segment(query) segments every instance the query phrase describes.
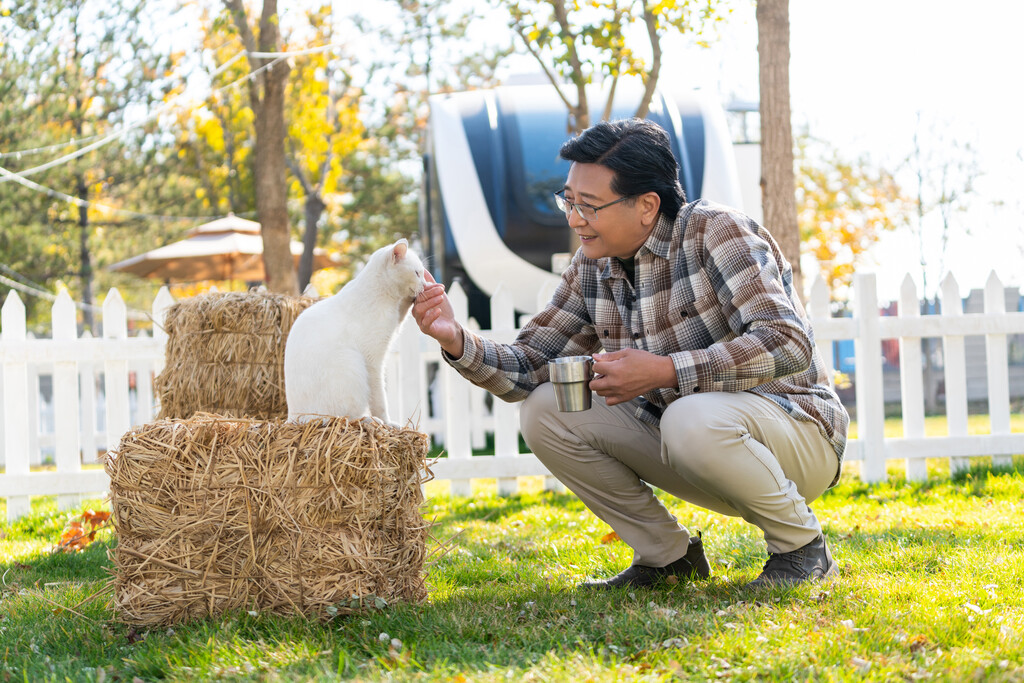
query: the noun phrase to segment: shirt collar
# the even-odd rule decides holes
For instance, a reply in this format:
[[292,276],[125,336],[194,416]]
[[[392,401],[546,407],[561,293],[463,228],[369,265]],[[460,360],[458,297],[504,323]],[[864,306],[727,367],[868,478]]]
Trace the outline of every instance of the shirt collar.
[[[674,222],[660,213],[657,222],[648,238],[636,253],[636,258],[640,258],[647,252],[664,259],[669,258]],[[627,273],[617,258],[607,257],[597,261],[602,267],[599,279],[604,280],[612,278],[627,278]]]
[[659,213],[657,223],[646,241],[638,252],[639,256],[645,249],[658,257],[665,259],[669,258],[673,233],[674,221]]

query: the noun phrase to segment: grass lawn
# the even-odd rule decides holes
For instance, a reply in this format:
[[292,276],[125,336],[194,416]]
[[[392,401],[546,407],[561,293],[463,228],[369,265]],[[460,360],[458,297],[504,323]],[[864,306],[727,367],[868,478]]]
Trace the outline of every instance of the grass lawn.
[[677,680],[1024,680],[1024,458],[1016,457],[1012,471],[988,472],[984,462],[952,481],[934,464],[935,476],[923,483],[860,484],[852,467],[840,484],[814,504],[842,570],[837,582],[755,593],[743,588],[764,563],[763,539],[746,523],[699,510],[666,496],[663,500],[689,528],[702,530],[713,573],[710,582],[597,594],[572,589],[584,577],[611,575],[628,565],[632,553],[621,542],[601,543],[609,528],[592,516],[573,495],[542,492],[539,478],[523,479],[523,492],[507,499],[494,496],[494,482],[479,482],[473,498],[450,498],[429,487],[425,516],[435,519],[434,538],[451,543],[448,553],[435,555],[427,571],[430,596],[426,604],[396,606],[327,623],[244,613],[167,629],[138,630],[116,623],[104,592],[110,536],[75,554],[50,553],[71,513],[58,513],[52,499],[37,499],[32,515],[0,530],[0,681],[270,680],[561,681]]

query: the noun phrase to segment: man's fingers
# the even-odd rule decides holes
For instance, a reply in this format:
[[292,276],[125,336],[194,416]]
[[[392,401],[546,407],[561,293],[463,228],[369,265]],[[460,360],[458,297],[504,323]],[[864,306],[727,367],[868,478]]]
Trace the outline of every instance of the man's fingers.
[[624,349],[621,350],[593,355],[595,362],[608,362],[622,359],[627,356],[632,349]]

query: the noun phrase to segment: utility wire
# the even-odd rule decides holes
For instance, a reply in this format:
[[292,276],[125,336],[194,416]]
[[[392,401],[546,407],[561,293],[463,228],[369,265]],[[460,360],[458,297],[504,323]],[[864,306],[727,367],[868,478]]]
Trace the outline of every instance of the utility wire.
[[[178,99],[184,95],[183,93],[173,98],[150,115],[130,124],[126,124],[92,143],[75,151],[46,163],[16,173],[24,178],[63,164],[109,143],[122,138],[129,132],[157,118],[167,111],[176,107]],[[244,50],[237,53],[214,71],[209,77],[213,79],[242,57],[247,55],[251,58],[272,59],[275,60],[258,68],[226,85],[211,91],[210,95],[232,88],[244,81],[250,80],[263,71],[273,66],[279,61],[288,57],[318,53],[340,47],[342,44],[330,44],[307,49],[281,52],[255,52],[249,53]],[[11,153],[0,153],[1,157],[21,154],[25,152],[13,152]],[[6,175],[0,179],[0,184],[12,178]],[[206,106],[204,102],[199,108]]]
[[67,141],[39,147],[20,150],[9,152],[0,152],[0,158],[9,157],[13,157],[18,160],[23,156],[30,156],[35,154],[79,144],[93,140],[98,139],[100,134],[81,138],[72,138]]
[[9,179],[25,187],[47,195],[53,198],[63,200],[79,207],[93,208],[134,217],[170,222],[189,220],[203,220],[217,216],[179,216],[151,214],[114,207],[94,201],[82,199],[36,183],[0,166],[0,183],[5,179]]
[[[27,285],[0,274],[0,283],[27,294],[54,302],[57,300],[57,296],[43,289],[39,286],[33,286]],[[142,310],[126,307],[127,317],[133,320],[151,320],[151,315]],[[73,301],[74,305],[79,309],[102,313],[102,306]],[[28,280],[5,265],[0,264],[3,270],[25,280]]]
[[[9,181],[13,181],[27,188],[47,195],[53,198],[67,201],[78,207],[91,207],[134,217],[164,221],[201,220],[215,217],[213,216],[176,216],[144,213],[110,206],[93,201],[81,199],[42,185],[30,180],[26,176],[31,175],[70,161],[99,147],[122,138],[130,131],[158,117],[167,110],[177,105],[177,100],[183,95],[179,95],[168,102],[153,114],[135,123],[126,125],[108,135],[85,147],[41,165],[23,171],[15,172],[0,166],[0,184]],[[341,47],[340,42],[299,50],[279,52],[254,52],[240,51],[211,73],[210,78],[214,78],[243,56],[273,60],[228,84],[212,90],[210,96],[235,87],[247,80],[251,80],[264,70],[271,68],[280,61],[288,57],[319,53]],[[0,153],[0,157],[20,154],[16,152],[5,154]],[[206,103],[201,103],[197,109],[207,107]],[[86,139],[94,139],[99,136],[93,136]]]

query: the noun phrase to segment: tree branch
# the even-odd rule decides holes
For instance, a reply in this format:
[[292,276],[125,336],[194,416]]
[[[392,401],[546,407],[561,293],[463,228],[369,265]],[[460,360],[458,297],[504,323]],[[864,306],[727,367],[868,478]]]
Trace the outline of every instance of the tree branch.
[[660,74],[662,51],[660,44],[660,37],[657,31],[657,18],[650,9],[647,3],[643,3],[643,16],[652,50],[652,63],[651,68],[645,78],[645,88],[643,97],[635,116],[642,119],[647,116]]
[[574,107],[564,94],[556,77],[547,66],[539,52],[536,51],[526,37],[520,24],[516,22],[513,28],[522,41],[526,48],[539,64],[543,72],[550,82],[554,87],[560,98],[568,109],[572,111]]
[[[246,51],[250,55],[257,51],[256,41],[248,22],[246,11],[241,0],[223,0],[226,7],[231,14]],[[250,79],[248,83],[250,102],[254,112],[258,111],[261,105],[260,87],[257,81],[262,81],[263,75],[257,75],[255,79]],[[254,64],[253,57],[246,55],[251,73],[264,64],[262,59],[257,60],[259,64]]]
[[574,126],[578,132],[589,127],[589,110],[586,96],[585,79],[583,75],[583,66],[576,49],[575,41],[576,37],[572,32],[568,18],[568,12],[563,0],[549,0],[553,8],[556,20],[560,27],[562,38],[566,48],[569,61],[577,91],[578,105],[574,108],[570,107],[571,112],[575,119]]

